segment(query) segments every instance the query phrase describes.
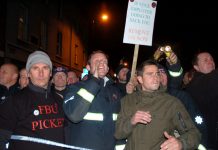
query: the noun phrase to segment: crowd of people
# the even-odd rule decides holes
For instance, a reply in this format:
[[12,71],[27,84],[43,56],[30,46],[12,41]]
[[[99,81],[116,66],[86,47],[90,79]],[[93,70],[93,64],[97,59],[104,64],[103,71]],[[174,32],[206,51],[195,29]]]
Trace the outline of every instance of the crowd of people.
[[[50,58],[45,52],[37,50],[30,54],[26,62],[26,67],[19,70],[15,64],[9,63],[2,64],[0,67],[0,150],[21,150],[60,150],[64,149],[99,150],[149,150],[153,149],[170,150],[194,149],[205,150],[214,150],[218,149],[218,112],[216,107],[218,106],[218,94],[217,90],[218,74],[213,58],[209,52],[199,52],[193,58],[193,69],[185,73],[176,54],[172,51],[170,55],[166,56],[164,64],[152,58],[144,61],[141,65],[138,65],[135,75],[130,77],[131,69],[122,64],[118,65],[115,71],[116,75],[116,80],[108,75],[109,69],[109,59],[107,54],[100,50],[92,52],[88,58],[86,68],[89,72],[80,79],[74,71],[62,66],[54,67]],[[156,49],[155,53],[159,53],[160,49]]]

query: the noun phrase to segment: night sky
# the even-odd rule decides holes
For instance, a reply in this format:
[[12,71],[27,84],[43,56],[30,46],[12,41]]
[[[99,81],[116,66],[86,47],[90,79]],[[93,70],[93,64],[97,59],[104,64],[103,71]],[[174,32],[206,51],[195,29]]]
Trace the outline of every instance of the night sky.
[[[191,0],[193,1],[175,0],[158,0],[157,4],[153,35],[153,42],[152,46],[140,46],[139,51],[138,64],[152,56],[156,48],[161,45],[170,44],[179,57],[184,68],[188,70],[191,66],[191,59],[195,52],[202,50],[211,52],[217,62],[218,58],[217,49],[218,40],[217,31],[218,13],[216,8],[215,1]],[[77,5],[81,5],[84,12],[86,15],[96,21],[92,29],[94,33],[92,40],[97,42],[94,43],[96,49],[100,49],[109,54],[111,67],[114,68],[119,64],[119,60],[123,58],[131,64],[134,50],[134,44],[127,44],[123,43],[123,38],[125,23],[128,1],[126,0],[92,0],[88,1],[79,1]],[[99,20],[99,14],[103,11],[107,11],[110,16],[109,20],[106,24],[102,24]]]

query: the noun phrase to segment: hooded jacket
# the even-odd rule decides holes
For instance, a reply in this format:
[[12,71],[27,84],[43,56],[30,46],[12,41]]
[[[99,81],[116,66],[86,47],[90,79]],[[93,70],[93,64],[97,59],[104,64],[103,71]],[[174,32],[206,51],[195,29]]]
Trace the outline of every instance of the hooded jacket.
[[[197,128],[194,125],[188,113],[185,108],[180,101],[176,98],[167,94],[164,90],[160,90],[151,93],[143,91],[138,91],[132,94],[125,96],[121,101],[121,110],[118,116],[116,124],[116,128],[115,137],[118,139],[123,139],[127,138],[127,143],[125,149],[128,150],[159,150],[162,143],[166,140],[163,133],[166,131],[172,136],[175,130],[179,131],[180,135],[179,139],[183,145],[183,149],[196,149],[199,143],[201,135]],[[146,125],[142,124],[131,125],[131,119],[137,110],[146,111],[150,111],[152,118],[151,122]]]

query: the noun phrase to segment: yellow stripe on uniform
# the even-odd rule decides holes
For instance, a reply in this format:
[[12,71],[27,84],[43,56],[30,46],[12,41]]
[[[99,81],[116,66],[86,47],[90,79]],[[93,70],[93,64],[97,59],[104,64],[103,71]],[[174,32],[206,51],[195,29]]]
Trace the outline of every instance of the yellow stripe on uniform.
[[116,121],[118,116],[118,114],[113,113],[113,117],[112,115],[113,119],[113,121]]
[[206,148],[201,144],[199,144],[198,149],[199,150],[206,150]]
[[183,73],[183,69],[182,66],[179,72],[174,72],[169,70],[169,72],[170,76],[174,77],[178,77],[179,76]]
[[93,101],[94,97],[94,95],[89,92],[85,89],[81,88],[77,93],[79,95],[84,99],[91,103]]
[[115,146],[115,150],[124,150],[125,146],[125,144],[121,144],[123,145],[117,145]]
[[103,114],[99,113],[92,113],[88,112],[84,117],[83,119],[86,120],[101,121],[103,121],[103,117],[104,119]]

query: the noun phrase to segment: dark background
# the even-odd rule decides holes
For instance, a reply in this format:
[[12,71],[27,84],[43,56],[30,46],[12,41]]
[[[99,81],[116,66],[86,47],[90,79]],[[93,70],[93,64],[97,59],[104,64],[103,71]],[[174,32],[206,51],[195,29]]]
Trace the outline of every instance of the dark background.
[[[144,60],[151,57],[158,46],[170,44],[173,49],[181,60],[182,65],[186,70],[191,68],[191,60],[195,52],[202,50],[211,52],[216,61],[218,60],[217,47],[218,41],[217,30],[218,14],[215,1],[192,0],[193,1],[175,0],[158,0],[157,4],[153,36],[153,42],[152,46],[140,46],[139,51],[138,64]],[[128,1],[126,0],[91,0],[89,1],[78,1],[77,4],[87,16],[87,21],[91,22],[90,25],[90,38],[89,42],[92,46],[92,49],[89,49],[89,52],[94,49],[100,49],[109,54],[111,67],[114,68],[119,64],[119,60],[123,58],[128,61],[131,66],[134,49],[134,44],[123,44],[123,38],[125,23]],[[107,11],[109,14],[109,21],[104,24],[100,22],[99,17],[102,11]]]

